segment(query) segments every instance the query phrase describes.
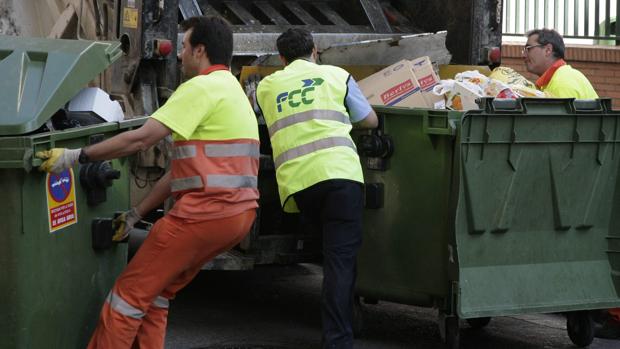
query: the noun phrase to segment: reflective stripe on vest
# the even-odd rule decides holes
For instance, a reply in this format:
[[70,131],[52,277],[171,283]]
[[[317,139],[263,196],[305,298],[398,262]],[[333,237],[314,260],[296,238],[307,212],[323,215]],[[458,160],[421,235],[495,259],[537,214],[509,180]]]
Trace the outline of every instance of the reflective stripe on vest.
[[[207,144],[204,148],[205,155],[209,157],[231,157],[246,156],[255,158],[259,158],[259,147],[253,144]],[[173,159],[176,160],[195,157],[197,154],[196,146],[192,145],[184,145],[182,146],[175,146],[173,153]]]
[[159,296],[154,300],[153,304],[155,307],[167,309],[169,308],[169,301],[167,298],[160,296]]
[[257,176],[227,175],[217,175],[213,174],[207,176],[207,187],[237,188],[257,188]]
[[204,186],[202,180],[200,176],[194,176],[192,177],[188,177],[176,179],[171,180],[171,184],[170,184],[172,192],[182,191],[186,190],[203,188]]
[[181,159],[187,158],[191,158],[196,156],[196,147],[193,145],[187,145],[183,146],[180,146],[174,147],[172,155],[172,159],[176,160]]
[[[207,175],[207,187],[232,188],[257,188],[257,176],[229,175]],[[170,185],[173,192],[194,189],[199,189],[204,187],[203,182],[200,176],[191,177],[176,179],[172,180]]]
[[[257,188],[257,176],[251,173],[237,174],[213,173],[207,173],[205,178],[199,175],[198,176],[176,177],[172,179],[170,184],[172,192],[177,192],[205,188],[224,188],[228,189]],[[220,144],[212,143],[206,144],[202,147],[204,154],[207,158],[240,158],[245,157],[255,159],[251,161],[258,161],[260,154],[259,145],[257,141],[252,143],[226,143]],[[191,144],[189,145],[175,145],[173,159],[183,161],[191,161],[198,156],[196,145]]]
[[290,115],[282,119],[278,120],[268,127],[270,137],[280,130],[286,127],[303,122],[313,120],[328,120],[340,122],[346,124],[351,124],[350,119],[348,116],[340,112],[333,110],[326,110],[323,109],[319,110],[311,110]]
[[344,146],[348,147],[356,151],[355,143],[350,138],[344,137],[329,137],[299,146],[288,150],[278,156],[274,161],[276,169],[286,162],[322,149],[333,148],[333,147]]
[[259,146],[256,144],[249,144],[209,144],[205,145],[204,149],[206,157],[231,157],[246,156],[258,159],[260,155]]
[[111,308],[117,312],[125,316],[137,319],[142,319],[145,315],[145,313],[129,304],[119,296],[115,293],[111,291],[108,295],[106,301],[109,303]]

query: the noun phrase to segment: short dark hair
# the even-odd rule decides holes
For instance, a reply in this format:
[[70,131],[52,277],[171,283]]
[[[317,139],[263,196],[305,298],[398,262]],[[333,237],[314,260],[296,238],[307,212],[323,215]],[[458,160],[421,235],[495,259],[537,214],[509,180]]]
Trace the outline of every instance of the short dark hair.
[[206,17],[202,16],[198,16],[185,19],[181,24],[181,28],[185,31],[192,29],[192,32],[189,41],[193,48],[200,44],[204,45],[211,65],[218,64],[222,64],[230,66],[232,60],[233,42],[233,36],[231,28],[228,22],[224,18],[213,16]]
[[552,29],[542,28],[544,29],[537,29],[529,31],[526,35],[528,38],[533,35],[538,35],[537,40],[539,44],[544,45],[551,44],[553,48],[553,54],[555,58],[564,59],[565,55],[565,45],[562,37],[556,30]]
[[277,40],[277,47],[280,55],[284,57],[288,63],[296,59],[310,56],[314,48],[314,43],[313,38],[310,32],[304,29],[296,28],[291,28],[280,35]]

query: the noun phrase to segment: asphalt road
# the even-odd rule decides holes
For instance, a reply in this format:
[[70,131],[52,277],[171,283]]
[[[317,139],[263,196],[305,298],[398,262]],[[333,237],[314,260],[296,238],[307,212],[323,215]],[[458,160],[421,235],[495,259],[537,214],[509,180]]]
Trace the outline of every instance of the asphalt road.
[[[171,304],[166,343],[167,349],[249,349],[320,348],[320,301],[321,267],[305,263],[304,265],[263,267],[247,272],[202,272]],[[431,309],[381,302],[377,305],[364,305],[364,333],[355,342],[356,349],[442,348],[435,312]],[[565,319],[559,315],[534,315],[494,318],[488,326],[481,330],[469,329],[465,323],[461,333],[461,347],[465,349],[482,349],[575,348],[566,334]],[[595,339],[590,349],[620,349],[620,341]]]

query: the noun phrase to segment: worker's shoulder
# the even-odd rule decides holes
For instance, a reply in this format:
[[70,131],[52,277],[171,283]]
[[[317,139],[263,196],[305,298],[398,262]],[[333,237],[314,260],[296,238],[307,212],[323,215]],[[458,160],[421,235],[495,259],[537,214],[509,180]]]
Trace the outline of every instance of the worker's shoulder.
[[292,71],[285,69],[276,71],[268,75],[261,79],[259,86],[263,87],[270,84],[276,83],[290,79],[294,79],[298,78],[300,73],[303,74],[321,73],[327,74],[336,75],[340,77],[347,78],[350,74],[345,70],[339,67],[331,65],[320,65],[312,63],[312,66],[305,67],[301,70],[295,69],[297,70]]
[[238,83],[238,81],[233,74],[229,71],[222,70],[220,71],[215,71],[208,74],[201,74],[191,78],[184,82],[184,84],[197,85],[201,85],[201,86],[214,84],[221,83],[229,83],[233,81]]
[[580,70],[576,69],[569,65],[564,65],[558,69],[554,75],[558,79],[551,79],[558,82],[567,83],[578,81],[589,81],[585,74],[583,74]]
[[229,92],[238,86],[240,87],[238,80],[230,72],[224,71],[217,71],[206,75],[198,75],[186,81],[181,85],[179,87],[183,86],[183,89],[190,91],[205,91],[213,93],[213,91],[220,91],[225,90]]
[[562,66],[556,71],[561,75],[567,75],[565,76],[577,75],[584,76],[584,74],[579,70],[575,68],[568,64],[566,64]]
[[270,74],[263,77],[260,81],[257,87],[257,91],[263,92],[272,87],[274,87],[293,78],[288,70],[286,68],[281,70],[275,71]]
[[277,70],[268,75],[264,76],[259,83],[260,84],[264,84],[272,82],[277,79],[281,78],[286,75],[286,71],[284,70]]

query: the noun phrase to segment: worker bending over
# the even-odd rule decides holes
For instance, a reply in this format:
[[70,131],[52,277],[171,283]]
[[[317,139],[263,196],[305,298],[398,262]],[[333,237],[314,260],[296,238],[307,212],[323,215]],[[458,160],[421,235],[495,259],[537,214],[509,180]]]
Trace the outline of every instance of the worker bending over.
[[225,20],[217,17],[195,17],[182,22],[185,31],[181,55],[182,71],[188,80],[179,86],[164,106],[159,109],[138,129],[122,133],[105,141],[80,149],[54,149],[36,154],[46,160],[39,168],[49,172],[59,172],[78,163],[122,157],[145,150],[171,134],[174,142],[171,170],[161,178],[146,198],[138,205],[115,221],[118,228],[114,240],[122,240],[131,228],[141,217],[157,207],[171,195],[176,199],[173,208],[153,226],[147,238],[115,283],[104,304],[98,325],[87,348],[123,349],[135,346],[141,348],[163,348],[167,319],[169,300],[193,279],[205,263],[239,243],[248,233],[255,218],[258,197],[257,182],[259,159],[258,127],[255,115],[239,83],[229,70],[232,57],[233,37],[231,29]]
[[259,84],[256,91],[257,101],[266,121],[272,146],[281,203],[285,212],[301,212],[305,219],[321,226],[323,241],[323,271],[322,304],[323,348],[353,348],[352,325],[353,292],[356,274],[356,257],[362,241],[363,179],[362,170],[356,147],[349,134],[353,123],[360,127],[377,127],[377,117],[352,77],[344,70],[333,66],[316,64],[316,50],[311,33],[302,29],[289,29],[277,38],[277,48],[285,68],[266,77]]

